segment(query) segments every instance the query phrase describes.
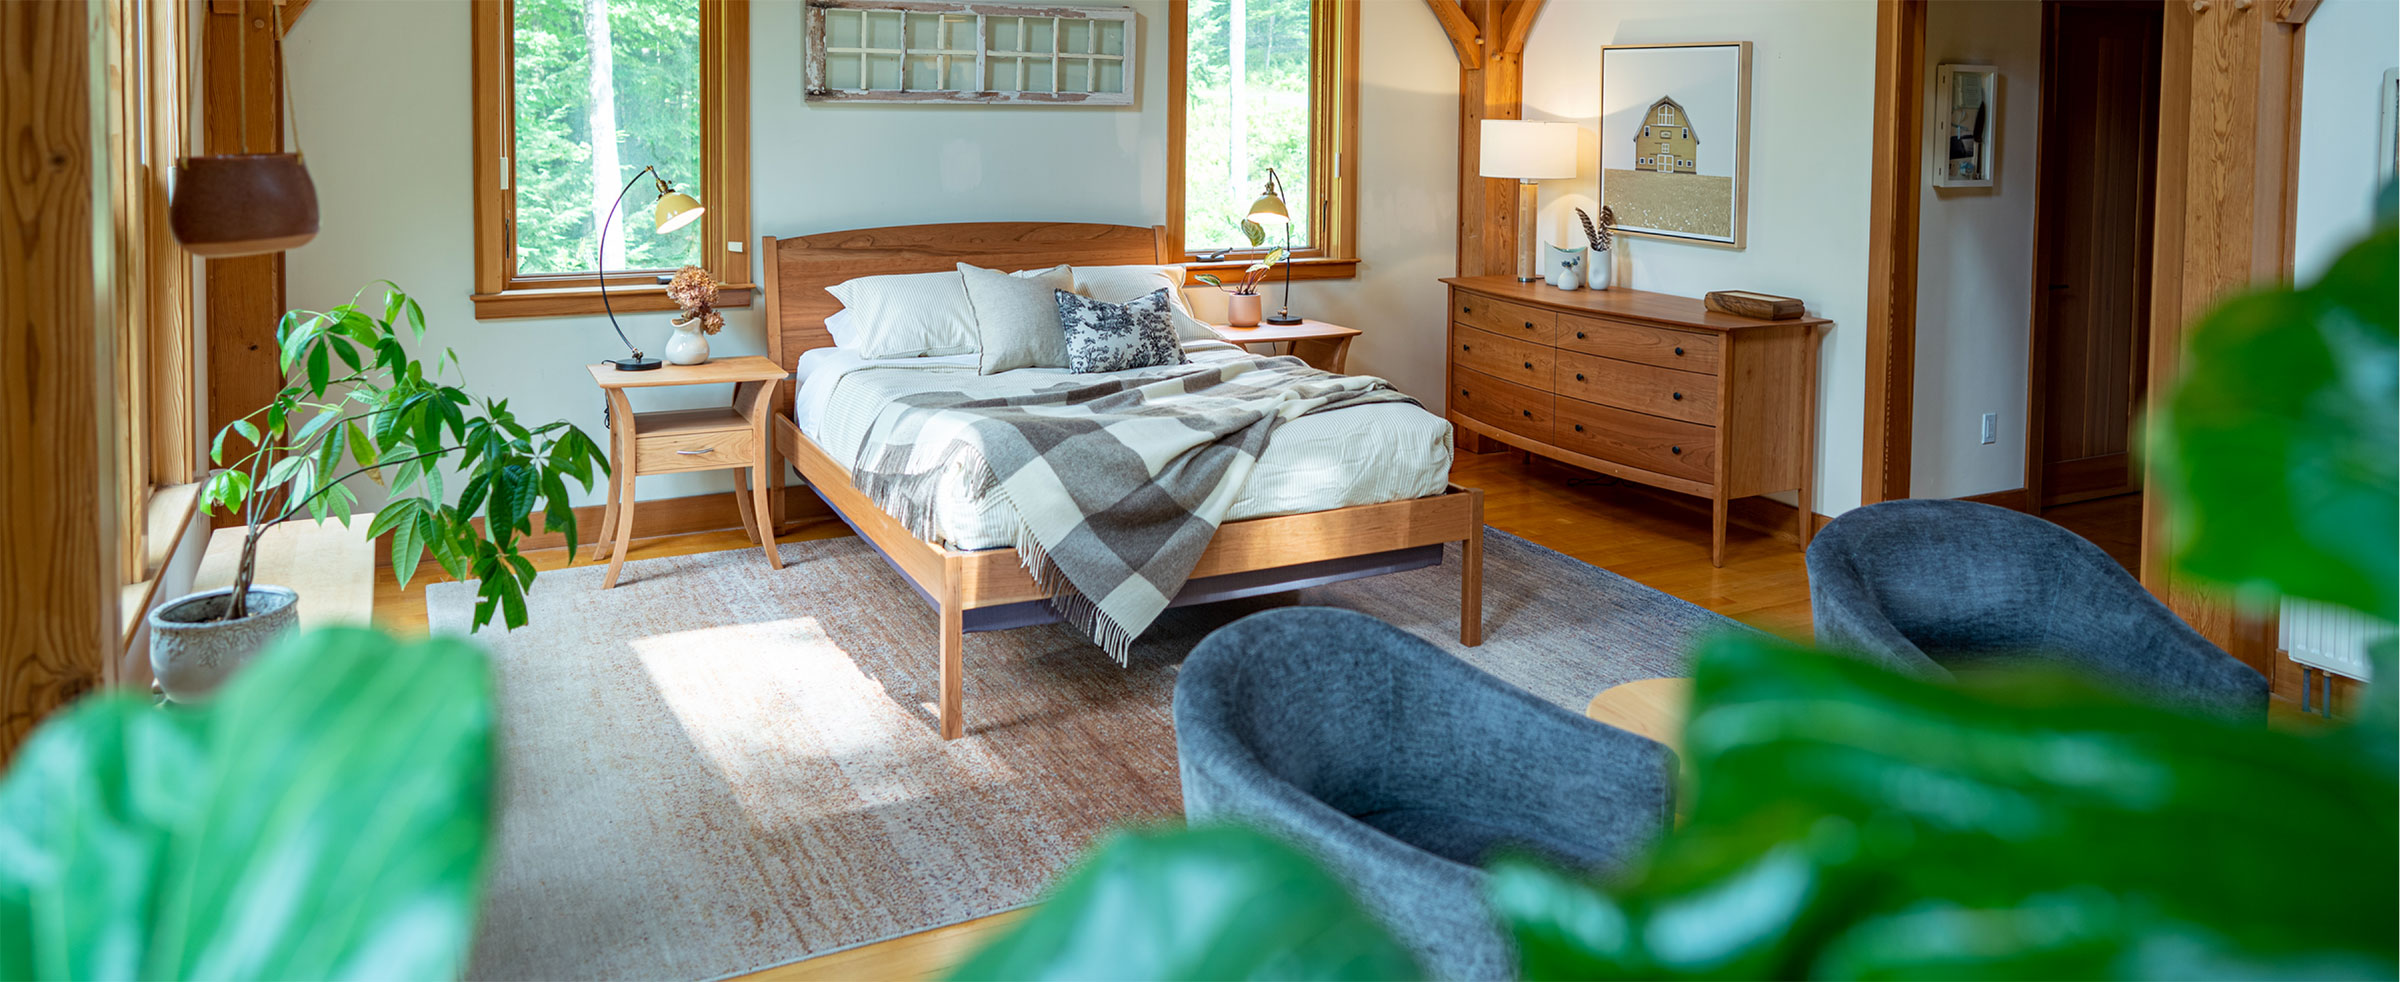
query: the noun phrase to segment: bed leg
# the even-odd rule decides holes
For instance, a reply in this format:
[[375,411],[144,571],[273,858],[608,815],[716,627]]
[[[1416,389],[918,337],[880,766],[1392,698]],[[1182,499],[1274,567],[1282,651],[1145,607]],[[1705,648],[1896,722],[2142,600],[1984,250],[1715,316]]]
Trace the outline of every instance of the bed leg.
[[946,565],[942,595],[940,634],[940,687],[938,713],[941,736],[945,740],[956,740],[963,736],[963,606],[958,591],[956,565]]
[[1470,489],[1470,529],[1462,543],[1462,589],[1460,613],[1460,641],[1463,646],[1471,647],[1480,646],[1482,629],[1483,517],[1482,495],[1480,489]]

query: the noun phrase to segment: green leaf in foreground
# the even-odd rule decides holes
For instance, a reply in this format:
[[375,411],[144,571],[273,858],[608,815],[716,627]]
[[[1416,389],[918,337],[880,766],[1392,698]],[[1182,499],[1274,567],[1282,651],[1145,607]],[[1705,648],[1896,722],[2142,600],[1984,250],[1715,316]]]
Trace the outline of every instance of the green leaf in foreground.
[[289,638],[262,654],[205,707],[157,707],[128,692],[83,699],[33,733],[0,788],[0,978],[290,979],[459,977],[471,937],[493,804],[493,704],[484,657],[463,642],[439,639],[403,645],[372,631],[342,628]]
[[1420,977],[1411,957],[1328,874],[1300,852],[1259,832],[1227,825],[1119,834],[1103,844],[1020,924],[957,970],[958,979],[1067,979],[1232,980],[1398,979]]
[[[2060,674],[2015,673],[1946,686],[1901,677],[1866,663],[1764,640],[1727,637],[1706,645],[1697,664],[1693,716],[1685,737],[1697,788],[1687,820],[1631,879],[1602,889],[1532,865],[1509,863],[1496,869],[1491,900],[1517,940],[1528,978],[2392,978],[2400,929],[2392,872],[2400,863],[2399,783],[2373,744],[2393,739],[2388,727],[2310,735],[2226,724],[2139,705]],[[2301,843],[2332,864],[2295,859],[2290,844]]]

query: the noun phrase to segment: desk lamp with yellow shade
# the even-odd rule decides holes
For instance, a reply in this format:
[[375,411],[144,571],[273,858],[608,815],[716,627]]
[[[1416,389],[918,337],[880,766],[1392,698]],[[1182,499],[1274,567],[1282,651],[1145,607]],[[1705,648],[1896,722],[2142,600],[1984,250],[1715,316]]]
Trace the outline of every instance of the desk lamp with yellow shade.
[[598,249],[599,253],[600,290],[604,307],[615,330],[630,352],[632,357],[607,362],[620,371],[646,371],[661,368],[660,359],[648,357],[628,339],[617,322],[608,298],[605,262],[605,237],[623,198],[645,174],[655,181],[659,197],[654,210],[654,229],[659,234],[671,233],[698,219],[706,208],[692,196],[679,191],[657,174],[654,166],[646,166],[636,173],[617,197],[600,229]]

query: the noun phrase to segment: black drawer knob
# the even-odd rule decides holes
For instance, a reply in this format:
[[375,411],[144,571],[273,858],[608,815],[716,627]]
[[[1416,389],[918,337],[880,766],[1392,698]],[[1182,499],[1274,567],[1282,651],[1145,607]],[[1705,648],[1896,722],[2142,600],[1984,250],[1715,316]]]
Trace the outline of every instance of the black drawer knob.
[[1462,305],[1461,310],[1465,313],[1472,313],[1472,305]]
[[1527,369],[1532,369],[1534,364],[1529,361],[1523,363],[1523,367]]
[[1576,381],[1584,381],[1586,376],[1582,373],[1576,373],[1575,377]]
[[1532,413],[1528,410],[1521,410],[1522,414],[1526,417],[1531,417]]
[[1680,446],[1671,446],[1669,451],[1673,454],[1680,455],[1681,451]]
[[1585,427],[1581,424],[1574,424],[1573,428],[1575,432],[1582,432]]
[[1682,393],[1678,392],[1672,393],[1672,398],[1677,401],[1680,401],[1684,398]]
[[1526,321],[1524,325],[1526,329],[1530,330],[1534,328],[1534,322]]
[[1678,356],[1682,356],[1685,353],[1683,347],[1678,346],[1673,349],[1673,353]]
[[1469,390],[1461,389],[1460,393],[1462,397],[1466,397],[1470,395]]
[[1577,331],[1575,335],[1576,339],[1583,339],[1586,337],[1585,332]]

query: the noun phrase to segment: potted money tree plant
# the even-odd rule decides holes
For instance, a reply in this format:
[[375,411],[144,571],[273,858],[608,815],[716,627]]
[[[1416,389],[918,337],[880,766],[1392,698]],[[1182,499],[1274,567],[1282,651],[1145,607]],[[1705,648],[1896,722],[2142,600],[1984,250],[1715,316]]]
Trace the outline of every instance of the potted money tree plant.
[[[498,616],[510,630],[526,623],[524,595],[537,573],[520,551],[538,506],[545,531],[563,532],[572,557],[578,532],[567,489],[569,480],[588,490],[609,465],[601,445],[567,422],[519,422],[505,399],[478,398],[447,378],[460,375],[455,353],[445,348],[430,360],[420,359],[401,335],[421,345],[427,329],[419,303],[386,281],[380,308],[360,304],[368,289],[330,311],[291,310],[278,322],[277,340],[286,383],[267,404],[225,426],[212,440],[211,461],[221,466],[202,489],[202,508],[240,515],[244,528],[233,585],[172,600],[150,613],[153,670],[170,699],[187,700],[206,695],[251,656],[296,624],[300,595],[289,585],[255,583],[260,538],[279,525],[302,518],[348,522],[358,498],[346,481],[361,476],[384,486],[388,497],[365,531],[371,538],[389,536],[393,568],[404,586],[427,553],[453,578],[479,580],[473,625],[477,630]],[[245,441],[250,451],[226,460],[229,435]]]
[[[1269,272],[1289,258],[1288,248],[1277,247],[1259,258],[1244,269],[1242,277],[1232,286],[1211,274],[1200,274],[1195,279],[1228,294],[1228,324],[1234,327],[1256,327],[1263,317],[1263,301],[1257,286]],[[1240,222],[1240,228],[1253,246],[1262,244],[1265,236],[1264,229],[1257,222],[1246,219]]]

